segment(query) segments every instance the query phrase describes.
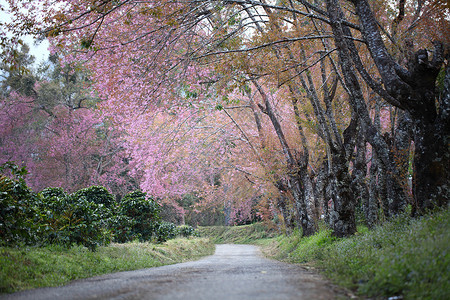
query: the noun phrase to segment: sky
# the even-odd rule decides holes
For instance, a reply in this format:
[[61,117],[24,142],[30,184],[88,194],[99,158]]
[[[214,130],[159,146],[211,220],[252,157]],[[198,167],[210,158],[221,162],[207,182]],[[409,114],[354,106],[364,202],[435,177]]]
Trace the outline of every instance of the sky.
[[[32,55],[36,58],[35,63],[36,67],[40,62],[48,60],[49,52],[48,50],[49,44],[47,40],[45,40],[37,44],[36,45],[35,39],[31,36],[27,36],[23,38],[24,42],[30,46],[30,54]],[[7,22],[11,17],[4,12],[0,10],[0,20],[3,22]],[[0,6],[5,7],[8,5],[5,0],[0,0]]]
[[47,60],[50,53],[48,50],[49,44],[50,43],[46,40],[43,41],[38,44],[35,44],[35,41],[33,37],[29,36],[25,37],[27,38],[24,38],[25,43],[29,45],[30,47],[30,54],[34,56],[36,59],[35,64],[37,65],[41,62]]

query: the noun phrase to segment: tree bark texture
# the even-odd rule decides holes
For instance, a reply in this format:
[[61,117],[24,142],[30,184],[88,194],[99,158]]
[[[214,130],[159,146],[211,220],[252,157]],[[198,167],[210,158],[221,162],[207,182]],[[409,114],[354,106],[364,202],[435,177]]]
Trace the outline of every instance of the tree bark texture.
[[442,97],[438,104],[435,83],[444,61],[444,53],[442,44],[435,43],[433,58],[429,60],[427,50],[423,49],[416,52],[414,56],[410,58],[407,68],[398,65],[387,51],[370,6],[367,0],[353,0],[362,28],[362,33],[366,42],[372,58],[382,78],[383,84],[388,93],[400,103],[390,103],[405,110],[410,114],[414,127],[414,176],[413,180],[414,206],[414,212],[420,214],[436,206],[444,206],[448,204],[449,196],[449,170],[450,161],[449,136],[450,132],[449,123],[450,122],[448,97]]

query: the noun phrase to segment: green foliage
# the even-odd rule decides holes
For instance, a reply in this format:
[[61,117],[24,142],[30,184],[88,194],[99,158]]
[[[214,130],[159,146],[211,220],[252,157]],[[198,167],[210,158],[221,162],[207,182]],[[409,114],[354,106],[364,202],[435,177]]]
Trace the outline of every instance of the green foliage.
[[176,225],[172,223],[168,222],[159,222],[156,228],[156,234],[158,242],[163,242],[174,238],[178,235],[178,231]]
[[62,285],[74,280],[114,272],[132,270],[158,266],[191,260],[207,255],[211,255],[214,251],[214,246],[208,239],[176,239],[163,244],[140,243],[134,242],[123,244],[113,244],[106,247],[98,247],[97,251],[93,252],[82,246],[76,246],[68,248],[57,245],[52,245],[41,247],[26,247],[22,248],[10,247],[0,247],[0,293],[7,293],[39,287],[56,286]]
[[14,162],[8,161],[0,165],[0,173],[4,174],[5,175],[9,175],[13,178],[19,180],[21,179],[24,180],[24,178],[28,173],[28,172],[25,166],[21,167],[20,167],[16,164]]
[[83,245],[93,250],[100,245],[104,245],[110,243],[110,234],[105,222],[105,217],[111,214],[110,210],[102,204],[95,203],[81,193],[75,193],[69,196],[61,188],[48,188],[41,191],[42,203],[40,209],[42,216],[41,222],[45,228],[45,234],[42,238],[44,244],[58,244],[68,246],[74,244]]
[[211,226],[199,227],[199,233],[201,236],[208,237],[215,243],[250,243],[250,244],[258,242],[262,239],[265,239],[273,237],[277,235],[276,231],[272,228],[263,223],[256,223],[252,224],[239,226]]
[[99,246],[110,243],[110,234],[104,220],[105,216],[111,215],[110,210],[102,204],[111,199],[105,192],[104,188],[94,188],[82,190],[72,195],[67,195],[62,188],[48,188],[36,195],[25,183],[24,177],[27,170],[9,162],[2,165],[0,169],[3,173],[9,173],[12,178],[0,174],[0,234],[2,245],[9,245],[25,244],[34,245],[57,244],[67,246],[77,244],[85,246],[92,250]]
[[92,187],[85,188],[78,191],[73,194],[74,197],[78,199],[84,197],[89,201],[91,201],[97,204],[101,204],[108,208],[112,208],[115,204],[115,199],[113,195],[109,193],[107,189],[105,187],[99,186],[90,186]]
[[181,235],[183,237],[188,237],[192,236],[199,237],[200,235],[199,231],[194,228],[194,227],[187,225],[181,225],[183,226],[178,226],[177,228],[179,235]]
[[124,243],[139,239],[140,235],[133,231],[133,227],[135,226],[136,222],[134,219],[124,215],[117,214],[109,219],[109,227],[112,233],[112,237],[114,242],[120,243]]
[[160,219],[160,206],[151,198],[147,199],[147,194],[140,191],[135,191],[126,195],[122,200],[118,208],[118,213],[114,221],[115,225],[114,230],[117,240],[122,242],[137,238],[142,241],[147,241],[151,240],[157,230]]
[[28,171],[23,167],[21,168],[11,162],[6,162],[0,166],[0,172],[8,174],[13,178],[0,174],[0,232],[1,244],[13,244],[22,243],[31,244],[35,242],[37,238],[38,227],[36,224],[37,211],[36,206],[40,199],[31,191],[25,183],[24,177]]
[[[98,246],[109,244],[112,239],[116,242],[122,243],[138,239],[142,241],[156,240],[162,242],[177,236],[179,232],[175,225],[171,223],[160,223],[160,206],[152,199],[147,197],[145,193],[138,191],[127,194],[118,206],[113,196],[104,187],[94,186],[80,190],[70,195],[61,188],[46,188],[38,194],[31,191],[26,184],[23,177],[26,173],[26,169],[9,162],[0,166],[0,171],[9,175],[12,179],[4,175],[0,175],[0,230],[1,244],[10,246],[19,244],[40,245],[56,244],[69,247],[75,244],[84,246],[94,251]],[[182,229],[182,236],[195,235],[194,228],[186,227]]]
[[67,193],[65,192],[63,188],[59,187],[48,187],[41,191],[40,194],[44,200],[50,199],[54,197],[64,198],[67,197]]
[[21,48],[11,49],[10,55],[6,55],[11,59],[5,60],[4,57],[0,63],[0,69],[3,77],[0,83],[0,90],[3,95],[9,95],[10,91],[15,91],[23,95],[30,96],[35,95],[35,88],[36,78],[30,71],[35,60],[34,56],[30,55],[30,47],[22,42]]
[[[67,202],[66,208],[62,217],[63,223],[59,231],[65,239],[67,245],[74,243],[88,247],[89,249],[93,250],[98,246],[108,244],[110,241],[103,219],[105,214],[105,210],[103,206],[87,199],[86,197],[78,197],[70,196]],[[64,244],[64,239],[60,241]]]
[[412,219],[405,214],[370,231],[364,228],[353,237],[342,239],[332,238],[329,230],[323,230],[311,237],[301,238],[298,232],[291,235],[279,238],[275,242],[271,250],[272,256],[292,262],[313,264],[324,270],[325,274],[339,284],[355,290],[366,296],[385,299],[394,296],[401,296],[405,299],[450,299],[450,257],[448,253],[448,242],[450,238],[450,209],[433,213],[420,219]]
[[83,39],[81,42],[81,47],[87,49],[89,49],[91,47],[93,40],[91,39]]

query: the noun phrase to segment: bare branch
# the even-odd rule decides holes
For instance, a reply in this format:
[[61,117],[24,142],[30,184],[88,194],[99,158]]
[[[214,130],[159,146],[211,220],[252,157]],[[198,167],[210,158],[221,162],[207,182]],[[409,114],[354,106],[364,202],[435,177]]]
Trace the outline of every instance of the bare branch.
[[195,60],[210,56],[223,54],[236,53],[240,53],[253,51],[267,47],[282,43],[290,43],[303,40],[311,40],[316,39],[331,38],[334,36],[330,35],[323,35],[321,36],[297,37],[298,38],[283,38],[283,39],[268,43],[253,47],[242,49],[238,49],[226,50],[209,53],[204,54],[193,58],[191,58]]

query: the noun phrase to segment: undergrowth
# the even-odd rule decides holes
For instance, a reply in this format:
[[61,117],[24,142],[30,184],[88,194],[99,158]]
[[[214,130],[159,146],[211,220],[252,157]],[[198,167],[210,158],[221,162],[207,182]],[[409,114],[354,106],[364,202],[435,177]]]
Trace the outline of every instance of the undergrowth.
[[332,236],[329,230],[323,229],[312,237],[301,238],[299,232],[295,232],[289,236],[281,236],[273,240],[270,246],[263,249],[268,256],[289,262],[298,263],[304,263],[316,267],[336,283],[356,291],[360,294],[374,298],[385,298],[397,296],[407,299],[450,299],[450,255],[449,251],[450,231],[450,210],[436,212],[418,219],[413,219],[407,216],[401,216],[372,230],[361,227],[356,235],[349,238],[337,239]]
[[239,226],[212,226],[198,227],[198,229],[200,236],[207,237],[213,242],[217,244],[233,243],[238,244],[248,244],[261,243],[262,240],[270,238],[277,236],[277,232],[273,229],[269,229],[265,224],[261,223],[256,223],[252,224]]
[[0,247],[0,293],[7,293],[39,287],[56,286],[64,284],[72,280],[121,271],[133,270],[170,264],[196,259],[202,256],[211,255],[214,251],[214,246],[208,239],[200,238],[178,238],[159,244],[134,242],[98,247],[97,251],[89,251],[86,247],[76,246],[69,248],[56,245],[51,245],[44,247]]

